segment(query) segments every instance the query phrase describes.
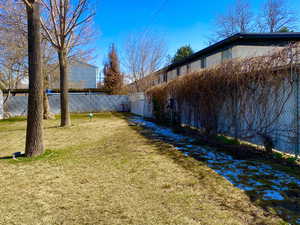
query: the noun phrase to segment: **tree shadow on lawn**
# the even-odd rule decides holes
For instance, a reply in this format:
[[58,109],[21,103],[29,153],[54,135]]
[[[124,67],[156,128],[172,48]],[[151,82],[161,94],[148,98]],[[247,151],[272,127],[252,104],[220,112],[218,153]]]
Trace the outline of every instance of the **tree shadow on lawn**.
[[[191,159],[195,159],[205,165],[211,168],[217,173],[224,177],[235,186],[243,190],[248,195],[250,200],[256,205],[262,207],[267,213],[276,214],[289,224],[300,224],[300,183],[295,182],[295,179],[285,183],[278,179],[277,175],[285,176],[287,172],[298,173],[285,166],[275,165],[273,161],[263,157],[259,158],[259,154],[249,159],[248,155],[238,154],[230,154],[231,160],[227,161],[223,164],[221,163],[222,159],[218,162],[211,162],[209,158],[203,157],[202,153],[192,151],[193,147],[205,149],[209,152],[216,152],[221,155],[229,154],[221,149],[212,148],[202,143],[200,144],[194,141],[179,142],[158,134],[154,131],[146,127],[141,126],[131,121],[132,114],[115,114],[115,116],[126,119],[130,127],[149,140],[149,144],[157,146],[159,154],[165,155],[172,159],[177,164],[188,170],[195,172],[198,179],[203,179],[207,174],[201,172],[201,168],[198,164],[199,169],[195,169],[195,164],[193,164]],[[176,133],[194,139],[194,136],[188,136],[184,131],[176,130]],[[236,173],[230,169],[241,169],[241,173]],[[245,170],[245,165],[250,170]]]
[[34,157],[26,157],[24,152],[16,152],[11,155],[0,157],[0,161],[6,161],[10,163],[23,163],[36,161],[43,160],[47,160],[54,161],[60,157],[58,156],[61,156],[69,153],[67,152],[69,151],[63,152],[65,151],[56,150],[52,150],[48,149],[46,150],[45,150],[44,154]]

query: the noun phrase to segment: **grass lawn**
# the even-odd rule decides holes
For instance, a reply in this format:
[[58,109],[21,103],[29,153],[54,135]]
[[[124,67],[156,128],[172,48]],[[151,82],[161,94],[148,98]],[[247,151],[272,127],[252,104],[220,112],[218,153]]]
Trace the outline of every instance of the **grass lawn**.
[[[171,145],[159,141],[155,142],[146,138],[137,130],[142,128],[129,126],[125,118],[121,114],[99,113],[90,123],[86,115],[72,115],[72,121],[74,125],[70,128],[58,128],[59,120],[45,121],[45,143],[48,150],[44,156],[32,160],[22,159],[17,160],[9,159],[0,159],[0,224],[24,224],[28,225],[43,224],[64,224],[79,225],[88,224],[123,225],[130,224],[143,225],[176,224],[181,225],[188,224],[221,225],[232,224],[236,225],[241,224],[285,224],[277,216],[267,212],[252,203],[244,192],[234,187],[222,177],[218,175],[204,164],[191,158],[185,157]],[[24,150],[26,120],[21,119],[0,121],[0,157],[8,156],[15,152]]]

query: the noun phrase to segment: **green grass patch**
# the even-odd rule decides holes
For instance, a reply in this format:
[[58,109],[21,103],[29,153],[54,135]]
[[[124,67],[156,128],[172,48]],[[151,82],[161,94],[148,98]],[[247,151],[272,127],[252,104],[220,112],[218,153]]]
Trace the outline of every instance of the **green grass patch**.
[[37,161],[45,160],[46,161],[53,161],[58,159],[65,155],[66,155],[66,151],[62,151],[54,150],[47,149],[42,155],[35,157],[19,157],[15,159],[12,158],[8,159],[3,159],[1,160],[6,160],[10,163],[14,164],[21,163],[29,163]]
[[[204,164],[190,157],[185,157],[170,144],[157,140],[153,141],[145,135],[147,131],[135,126],[129,126],[125,120],[126,114],[112,113],[97,113],[91,123],[86,114],[72,114],[72,121],[74,125],[68,128],[59,128],[59,119],[44,121],[44,142],[48,150],[42,155],[35,158],[24,158],[0,160],[0,181],[2,188],[0,188],[0,224],[37,224],[129,224],[136,225],[145,224],[154,225],[177,224],[183,225],[200,224],[218,225],[241,224],[261,224],[270,225],[279,224],[281,220],[278,216],[269,213],[265,214],[264,210],[252,203],[246,194],[233,186],[225,179]],[[0,154],[4,156],[19,151],[24,151],[26,127],[24,122],[20,121],[12,124],[6,124],[2,127],[12,129],[8,132],[2,132],[0,136]]]
[[222,135],[218,135],[216,138],[217,140],[224,144],[231,145],[238,145],[241,143],[236,139],[232,138]]
[[0,123],[13,123],[17,122],[26,121],[27,119],[27,117],[21,116],[17,117],[13,117],[6,119],[0,120]]

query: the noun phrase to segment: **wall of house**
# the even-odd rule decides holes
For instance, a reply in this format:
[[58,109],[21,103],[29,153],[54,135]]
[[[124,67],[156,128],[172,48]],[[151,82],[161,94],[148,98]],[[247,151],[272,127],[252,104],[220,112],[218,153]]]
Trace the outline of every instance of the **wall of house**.
[[168,71],[167,75],[168,77],[168,81],[175,79],[177,77],[177,73],[176,69],[172,69],[174,70]]
[[218,53],[211,55],[207,57],[206,58],[206,66],[207,68],[212,67],[216,65],[221,63],[222,61],[222,56],[221,52],[218,52]]
[[[69,72],[69,87],[72,88],[96,88],[97,86],[97,80],[98,72],[99,72],[98,68],[92,65],[87,64],[78,62],[75,63],[71,64],[70,64],[68,68]],[[60,88],[60,82],[59,77],[54,79],[50,76],[50,88]],[[58,70],[57,73],[59,73]]]
[[70,65],[70,87],[73,88],[96,88],[97,86],[97,82],[98,68],[94,66],[82,63],[77,63]]
[[[238,45],[225,49],[221,49],[220,51],[205,57],[206,63],[205,69],[206,68],[210,68],[222,63],[224,60],[224,56],[228,58],[226,59],[244,58],[260,56],[264,55],[271,54],[275,51],[276,51],[281,49],[285,47],[273,46],[268,46],[248,45]],[[203,57],[200,57],[202,58],[189,63],[190,67],[190,72],[194,71],[198,71],[202,69],[201,66],[201,60]],[[177,74],[177,68],[176,68],[167,72],[167,80],[170,81],[178,77]],[[187,64],[185,64],[180,66],[180,76],[187,74]],[[155,84],[159,84],[164,82],[163,77],[163,72],[161,75],[158,75]],[[222,52],[230,50],[226,53],[228,54],[223,54],[223,58],[222,56]],[[159,76],[160,76],[160,82],[158,82],[159,78]]]
[[180,72],[180,76],[183,75],[187,74],[187,64],[186,64],[182,66],[181,67]]
[[237,45],[232,48],[232,54],[233,58],[245,58],[252,57],[261,56],[274,53],[274,52],[283,48],[284,47],[272,46],[260,46],[242,45]]
[[201,60],[197,60],[191,63],[191,72],[194,71],[199,71],[197,70],[201,69]]

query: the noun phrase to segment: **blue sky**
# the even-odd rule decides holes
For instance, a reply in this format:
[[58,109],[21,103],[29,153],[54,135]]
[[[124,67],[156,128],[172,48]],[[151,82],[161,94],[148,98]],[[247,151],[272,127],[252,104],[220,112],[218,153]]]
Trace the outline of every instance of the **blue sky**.
[[[143,31],[147,29],[151,30],[156,33],[163,36],[167,44],[168,52],[172,56],[178,48],[186,44],[190,44],[195,51],[199,50],[207,46],[208,37],[214,32],[214,20],[217,15],[226,11],[229,6],[233,4],[236,0],[211,0],[207,1],[195,0],[105,0],[96,0],[96,15],[95,26],[99,34],[95,44],[97,57],[94,63],[101,68],[103,60],[107,53],[108,47],[111,43],[115,43],[120,53],[122,53],[122,49],[125,41],[130,34]],[[262,0],[250,0],[254,13],[259,11],[264,1]],[[300,12],[300,0],[289,0],[292,8]]]

